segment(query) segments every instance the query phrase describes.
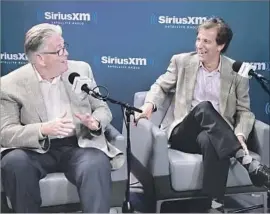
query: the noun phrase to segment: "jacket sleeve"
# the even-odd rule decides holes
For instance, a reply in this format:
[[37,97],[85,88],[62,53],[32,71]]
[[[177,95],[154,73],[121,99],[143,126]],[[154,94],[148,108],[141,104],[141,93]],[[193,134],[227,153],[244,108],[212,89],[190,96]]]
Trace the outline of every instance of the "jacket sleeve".
[[253,113],[251,112],[250,107],[249,86],[249,79],[241,77],[236,87],[236,104],[235,125],[235,133],[236,135],[240,133],[244,135],[245,139],[248,139],[248,137],[253,127],[255,121],[255,117]]
[[37,123],[29,124],[25,125],[20,123],[20,111],[21,105],[19,101],[12,95],[7,93],[5,89],[2,88],[1,93],[0,107],[1,115],[1,137],[0,139],[2,147],[11,148],[15,147],[20,148],[45,149],[46,139],[39,140],[39,130],[42,123]]
[[174,55],[171,59],[168,67],[166,72],[159,77],[156,81],[151,87],[145,98],[145,102],[148,102],[153,103],[156,108],[160,108],[159,107],[163,102],[165,98],[167,93],[176,86],[177,79],[178,73],[176,61],[176,55]]

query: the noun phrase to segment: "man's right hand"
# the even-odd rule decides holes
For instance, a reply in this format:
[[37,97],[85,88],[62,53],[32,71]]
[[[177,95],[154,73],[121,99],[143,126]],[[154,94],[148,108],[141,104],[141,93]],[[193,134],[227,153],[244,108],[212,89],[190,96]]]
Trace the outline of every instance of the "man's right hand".
[[75,128],[75,127],[71,119],[65,118],[66,114],[60,118],[58,118],[55,120],[44,123],[42,125],[40,129],[42,135],[49,136],[68,136]]
[[145,103],[140,109],[144,112],[140,113],[137,113],[136,111],[135,116],[135,123],[137,123],[138,122],[140,118],[144,118],[149,119],[151,117],[154,107],[155,106],[151,103]]

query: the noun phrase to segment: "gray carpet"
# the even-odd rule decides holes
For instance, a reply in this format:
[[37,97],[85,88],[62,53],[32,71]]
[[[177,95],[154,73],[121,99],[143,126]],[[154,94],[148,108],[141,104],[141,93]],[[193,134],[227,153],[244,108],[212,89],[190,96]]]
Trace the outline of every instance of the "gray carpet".
[[[205,204],[206,204],[204,199],[193,199],[191,200],[183,200],[167,202],[164,202],[161,207],[161,213],[201,213],[206,212]],[[262,204],[263,203],[262,196],[255,194],[237,194],[239,195],[229,196],[225,198],[225,207],[227,212],[229,212],[246,207]],[[130,199],[133,206],[136,212],[140,213],[144,213],[149,212],[149,199],[144,196],[143,189],[134,176],[131,176],[131,181],[132,185],[130,191],[131,189]],[[46,208],[42,208],[41,212],[46,213],[71,213],[80,212],[80,204],[71,204],[69,205],[52,207]],[[3,203],[3,200],[1,200],[1,213],[8,213],[13,212],[7,208],[6,203]],[[249,211],[251,213],[262,213],[263,209],[262,208]],[[112,208],[110,213],[116,213],[120,211]],[[268,207],[270,204],[270,202],[268,202]],[[270,209],[268,209],[268,214],[270,211]]]
[[[182,200],[167,202],[163,202],[162,206],[161,207],[161,213],[202,213],[206,212],[205,202],[207,202],[203,199],[192,199],[188,200]],[[231,196],[227,196],[225,199],[225,204],[226,212],[230,212],[235,211],[241,209],[245,207],[248,207],[256,205],[260,205],[263,203],[262,198],[260,195],[240,194],[242,195]],[[147,199],[145,198],[144,197],[143,193],[136,192],[132,192],[131,197],[132,203],[136,211],[142,213],[147,212]],[[263,208],[258,208],[260,209],[255,209],[247,212],[251,213],[261,213],[263,212]],[[268,209],[268,214],[270,211],[270,209]]]
[[[201,213],[206,212],[206,199],[190,199],[188,200],[180,200],[167,202],[163,202],[160,213]],[[232,212],[237,210],[239,211],[244,208],[263,204],[263,197],[259,194],[236,194],[238,195],[228,196],[225,199],[225,204],[226,212]],[[131,179],[131,193],[130,197],[135,210],[137,212],[143,213],[148,212],[149,204],[149,199],[144,196],[142,187],[140,183],[139,184],[137,180],[132,174]],[[251,213],[263,213],[263,208],[259,208],[247,212]],[[268,206],[270,206],[270,202],[268,202]],[[268,213],[270,213],[270,209],[268,209]],[[267,200],[270,201],[270,199]]]

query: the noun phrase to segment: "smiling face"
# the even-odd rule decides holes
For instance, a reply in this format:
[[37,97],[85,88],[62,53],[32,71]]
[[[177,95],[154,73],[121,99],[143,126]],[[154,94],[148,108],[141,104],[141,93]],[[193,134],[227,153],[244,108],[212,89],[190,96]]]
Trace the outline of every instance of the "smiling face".
[[218,45],[216,41],[218,30],[215,26],[214,28],[207,29],[203,28],[199,29],[196,40],[196,44],[195,45],[196,47],[196,51],[199,57],[199,59],[202,63],[209,64],[217,63],[219,60],[221,52],[224,47],[225,44],[219,45]]
[[43,71],[43,76],[46,76],[46,78],[51,79],[55,77],[59,76],[63,73],[68,70],[67,60],[68,54],[68,52],[65,47],[64,40],[62,36],[56,33],[49,36],[51,37],[46,38],[41,49],[38,51],[37,55],[39,67],[41,67]]

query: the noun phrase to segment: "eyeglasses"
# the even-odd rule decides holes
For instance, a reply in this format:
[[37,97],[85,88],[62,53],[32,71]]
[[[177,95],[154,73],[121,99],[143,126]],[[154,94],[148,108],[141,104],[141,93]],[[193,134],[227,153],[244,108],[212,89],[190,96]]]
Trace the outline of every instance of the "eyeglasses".
[[49,52],[40,52],[43,54],[57,54],[59,56],[63,56],[65,52],[65,50],[67,50],[69,45],[67,44],[69,43],[64,43],[64,47],[58,50],[59,51]]

